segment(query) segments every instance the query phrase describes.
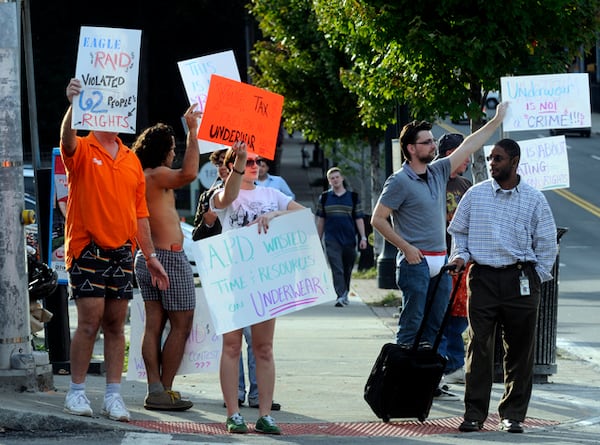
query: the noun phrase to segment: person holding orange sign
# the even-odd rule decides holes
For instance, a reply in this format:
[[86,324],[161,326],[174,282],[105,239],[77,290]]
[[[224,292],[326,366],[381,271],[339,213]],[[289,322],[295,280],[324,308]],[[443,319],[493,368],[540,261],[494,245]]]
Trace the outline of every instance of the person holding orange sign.
[[[253,152],[248,153],[245,142],[238,141],[227,151],[224,162],[230,170],[223,189],[213,195],[210,207],[217,213],[224,232],[250,225],[256,225],[259,233],[267,233],[271,219],[289,212],[305,208],[277,189],[257,186],[259,156]],[[266,434],[282,434],[271,415],[275,377],[275,370],[273,354],[273,341],[275,322],[274,318],[251,326],[252,346],[256,360],[256,373],[259,392],[259,418],[255,426],[255,431]],[[223,334],[223,347],[220,365],[220,374],[221,386],[227,410],[226,426],[229,433],[248,433],[248,427],[238,408],[238,384],[239,362],[242,344],[242,328]]]

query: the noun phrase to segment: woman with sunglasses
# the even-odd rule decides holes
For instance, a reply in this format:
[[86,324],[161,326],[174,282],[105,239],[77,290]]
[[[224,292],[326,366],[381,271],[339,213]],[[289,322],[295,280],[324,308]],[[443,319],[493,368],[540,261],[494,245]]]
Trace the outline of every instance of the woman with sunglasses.
[[[245,142],[238,141],[227,151],[224,161],[230,172],[223,189],[214,195],[210,207],[217,213],[224,232],[249,225],[257,225],[258,233],[267,233],[271,219],[289,212],[305,208],[276,189],[255,185],[259,171],[259,157],[256,153],[248,152]],[[270,415],[274,389],[275,373],[273,354],[273,341],[275,322],[275,318],[251,325],[253,350],[256,360],[256,373],[259,392],[259,417],[254,430],[266,434],[280,434],[281,430]],[[220,367],[220,376],[221,386],[227,410],[227,430],[232,433],[247,433],[248,428],[238,409],[238,382],[239,364],[242,342],[242,328],[223,334],[223,346]]]

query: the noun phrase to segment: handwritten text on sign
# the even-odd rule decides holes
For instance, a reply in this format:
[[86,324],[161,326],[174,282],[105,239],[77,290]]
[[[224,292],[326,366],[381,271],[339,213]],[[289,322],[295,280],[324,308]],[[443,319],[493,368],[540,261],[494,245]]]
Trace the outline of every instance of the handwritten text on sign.
[[234,80],[240,81],[240,78],[233,51],[232,50],[178,62],[179,69],[190,104],[196,103],[199,104],[199,110],[204,110],[207,98],[209,88],[210,78],[214,74]]
[[503,124],[503,131],[517,131],[568,128],[585,128],[591,126],[591,115],[590,96],[588,75],[584,73],[570,73],[564,74],[506,77],[501,77],[501,99],[510,103]]
[[[185,345],[184,355],[176,375],[187,375],[197,373],[218,372],[222,346],[222,337],[216,333],[209,316],[206,300],[201,288],[196,288],[196,306],[192,329]],[[131,332],[127,376],[127,380],[147,380],[146,370],[141,351],[141,344],[143,336],[145,323],[145,311],[143,299],[139,293],[134,293],[134,297],[131,302],[130,319]],[[161,343],[164,344],[168,330],[166,329]]]
[[217,334],[221,334],[279,316],[335,299],[335,294],[330,273],[315,226],[314,217],[309,208],[274,218],[271,222],[267,234],[259,234],[256,225],[234,230],[215,236],[194,243],[194,255]]
[[73,99],[73,111],[72,128],[76,129],[128,133],[136,133],[137,95],[141,31],[135,30],[81,26],[76,71],[76,76],[82,83],[82,92]]
[[283,96],[240,82],[234,81],[214,74],[211,78],[206,106],[197,138],[230,146],[238,140],[244,141],[250,150],[268,159],[274,159],[277,138],[283,105]]
[[[232,50],[222,52],[203,56],[196,58],[178,62],[178,66],[190,105],[196,103],[198,104],[198,109],[202,111],[205,109],[211,76],[215,74],[234,80],[240,81],[239,71]],[[209,153],[223,148],[223,145],[208,141],[200,140],[199,143],[200,153]],[[215,179],[213,175],[211,182]]]
[[[548,190],[566,188],[570,187],[570,180],[566,141],[564,136],[556,136],[552,137],[518,141],[521,151],[521,156],[517,172],[525,182],[539,190]],[[489,156],[493,146],[484,146],[485,157]]]

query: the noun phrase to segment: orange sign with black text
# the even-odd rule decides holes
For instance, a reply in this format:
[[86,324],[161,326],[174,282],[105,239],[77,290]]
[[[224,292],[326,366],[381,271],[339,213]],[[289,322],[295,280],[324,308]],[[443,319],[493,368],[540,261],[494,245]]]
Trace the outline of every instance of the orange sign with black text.
[[283,105],[283,96],[240,82],[212,74],[205,108],[197,138],[230,146],[239,139],[247,143],[248,149],[267,159],[274,159],[275,152]]

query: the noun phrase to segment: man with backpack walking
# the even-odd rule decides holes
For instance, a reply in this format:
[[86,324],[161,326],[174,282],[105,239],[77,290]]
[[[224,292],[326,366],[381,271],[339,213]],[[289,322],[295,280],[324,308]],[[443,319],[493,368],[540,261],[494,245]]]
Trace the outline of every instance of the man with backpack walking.
[[324,241],[325,252],[332,272],[334,286],[337,296],[335,307],[342,307],[349,304],[348,295],[352,271],[356,260],[356,244],[357,232],[360,236],[359,249],[364,250],[367,246],[367,239],[365,233],[364,216],[359,197],[357,193],[346,190],[342,173],[338,167],[332,167],[327,172],[327,178],[331,188],[327,191],[323,192],[318,202],[316,211],[317,219],[316,223],[319,237]]

